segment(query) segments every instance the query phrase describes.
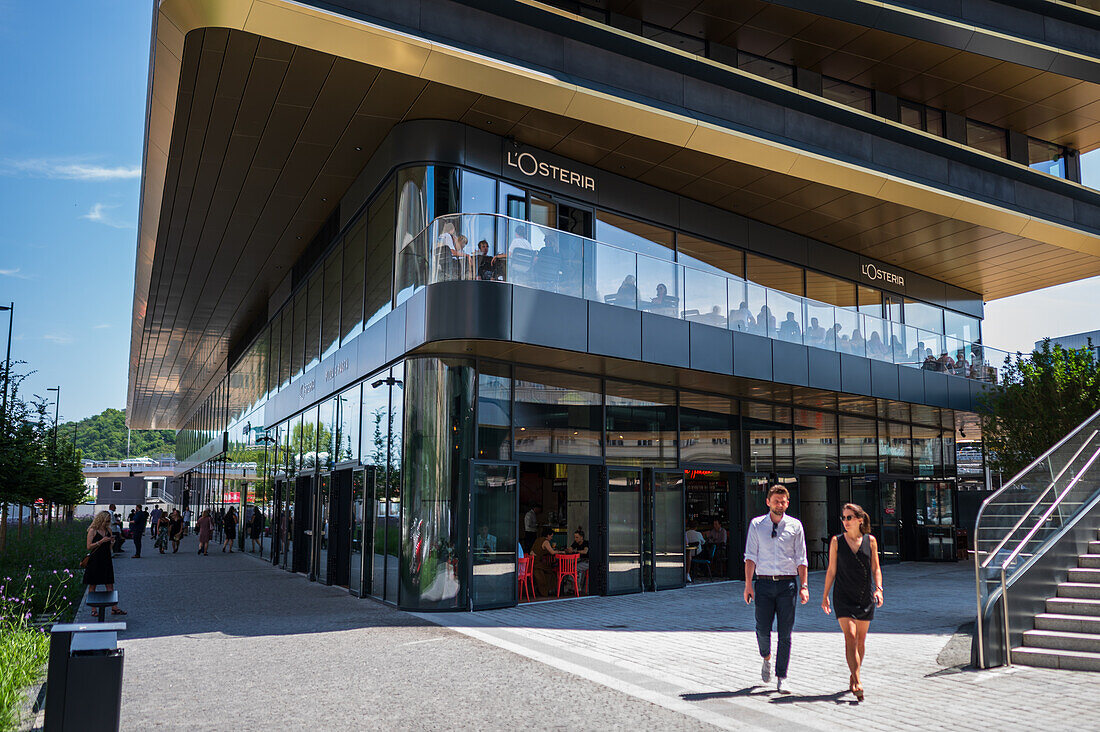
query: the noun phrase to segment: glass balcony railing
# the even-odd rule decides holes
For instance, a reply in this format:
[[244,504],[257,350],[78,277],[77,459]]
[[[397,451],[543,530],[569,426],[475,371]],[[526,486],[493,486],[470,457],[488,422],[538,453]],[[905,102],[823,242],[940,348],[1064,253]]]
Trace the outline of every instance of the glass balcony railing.
[[566,295],[842,353],[994,383],[1008,353],[971,342],[765,287],[721,271],[697,268],[646,255],[548,227],[495,214],[458,214],[439,217],[400,249],[396,269],[398,304],[427,284],[464,280],[500,282]]

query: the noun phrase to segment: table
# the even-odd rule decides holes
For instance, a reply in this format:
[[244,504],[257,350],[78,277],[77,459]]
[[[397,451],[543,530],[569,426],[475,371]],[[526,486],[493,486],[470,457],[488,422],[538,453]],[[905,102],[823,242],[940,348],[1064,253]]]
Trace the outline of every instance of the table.
[[88,592],[87,601],[87,605],[97,609],[97,617],[99,622],[105,622],[106,618],[106,607],[112,607],[118,604],[118,592],[113,590],[111,591],[100,591]]

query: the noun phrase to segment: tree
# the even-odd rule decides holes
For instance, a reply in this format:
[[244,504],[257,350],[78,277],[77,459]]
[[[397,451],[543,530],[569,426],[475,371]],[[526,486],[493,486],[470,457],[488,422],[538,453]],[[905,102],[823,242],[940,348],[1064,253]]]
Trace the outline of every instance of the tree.
[[[126,458],[128,431],[125,424],[126,415],[125,410],[109,408],[101,413],[78,421],[62,423],[58,431],[58,440],[67,440],[80,449],[85,459],[96,460],[113,460]],[[129,435],[129,457],[155,457],[175,454],[175,432],[171,430],[132,430]]]
[[1094,413],[1100,410],[1100,363],[1093,357],[1092,344],[1078,349],[1066,349],[1045,339],[1040,348],[1026,357],[1020,354],[1006,359],[1000,383],[982,396],[980,401],[984,412],[982,419],[982,440],[989,465],[1007,475],[1015,475]]

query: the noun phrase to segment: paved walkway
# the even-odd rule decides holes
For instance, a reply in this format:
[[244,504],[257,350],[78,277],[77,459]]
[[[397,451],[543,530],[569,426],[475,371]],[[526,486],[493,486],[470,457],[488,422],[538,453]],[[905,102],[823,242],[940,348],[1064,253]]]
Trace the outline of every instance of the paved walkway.
[[811,603],[798,609],[789,682],[791,693],[783,695],[761,685],[752,608],[742,603],[743,582],[724,583],[631,597],[585,598],[488,612],[422,616],[489,643],[727,729],[916,729],[987,730],[994,724],[1002,730],[1036,730],[1056,724],[1067,729],[1096,730],[1099,724],[1092,701],[1100,695],[1100,675],[1019,667],[976,672],[956,667],[969,661],[968,645],[957,640],[944,652],[958,628],[973,618],[974,588],[970,565],[907,564],[884,567],[887,604],[877,612],[869,638],[864,672],[865,702],[859,705],[847,691],[848,676],[842,638],[836,620],[819,609],[823,572],[811,573]]
[[[121,642],[126,651],[122,728],[250,729],[268,725],[280,729],[524,729],[528,728],[681,730],[687,727],[738,729],[976,729],[1097,728],[1092,700],[1100,696],[1100,675],[1028,668],[974,672],[948,668],[963,658],[943,651],[958,626],[971,618],[973,587],[967,566],[912,564],[885,568],[887,602],[872,627],[865,670],[866,702],[857,705],[848,693],[842,640],[834,619],[823,615],[816,603],[798,609],[789,696],[760,687],[751,609],[742,604],[740,583],[718,584],[638,596],[560,601],[490,612],[411,615],[347,595],[345,590],[320,586],[241,554],[196,557],[193,536],[177,556],[150,553],[135,562],[125,553],[115,564],[129,628]],[[811,575],[812,596],[820,599],[821,573]]]
[[161,555],[146,546],[141,559],[131,560],[129,551],[115,560],[117,585],[129,628],[119,641],[125,652],[122,729],[251,730],[257,729],[524,730],[537,720],[540,729],[678,729],[685,719],[681,714],[539,663],[371,601],[352,598],[345,590],[313,584],[247,555],[212,552],[208,557],[197,557],[195,538],[189,537],[177,555]]

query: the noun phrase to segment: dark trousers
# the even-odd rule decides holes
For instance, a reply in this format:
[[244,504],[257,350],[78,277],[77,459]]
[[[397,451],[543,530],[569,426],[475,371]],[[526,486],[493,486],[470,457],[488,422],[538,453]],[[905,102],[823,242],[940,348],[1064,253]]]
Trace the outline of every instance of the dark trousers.
[[124,543],[124,539],[121,532],[113,532],[113,537],[114,539],[112,548],[113,552],[120,552]]
[[754,580],[756,629],[759,651],[762,658],[770,655],[770,640],[773,621],[777,621],[778,641],[775,669],[777,678],[786,678],[789,664],[792,630],[794,625],[797,596],[796,580],[782,580],[758,579]]
[[132,538],[135,548],[135,552],[133,556],[140,557],[144,529],[132,531]]

